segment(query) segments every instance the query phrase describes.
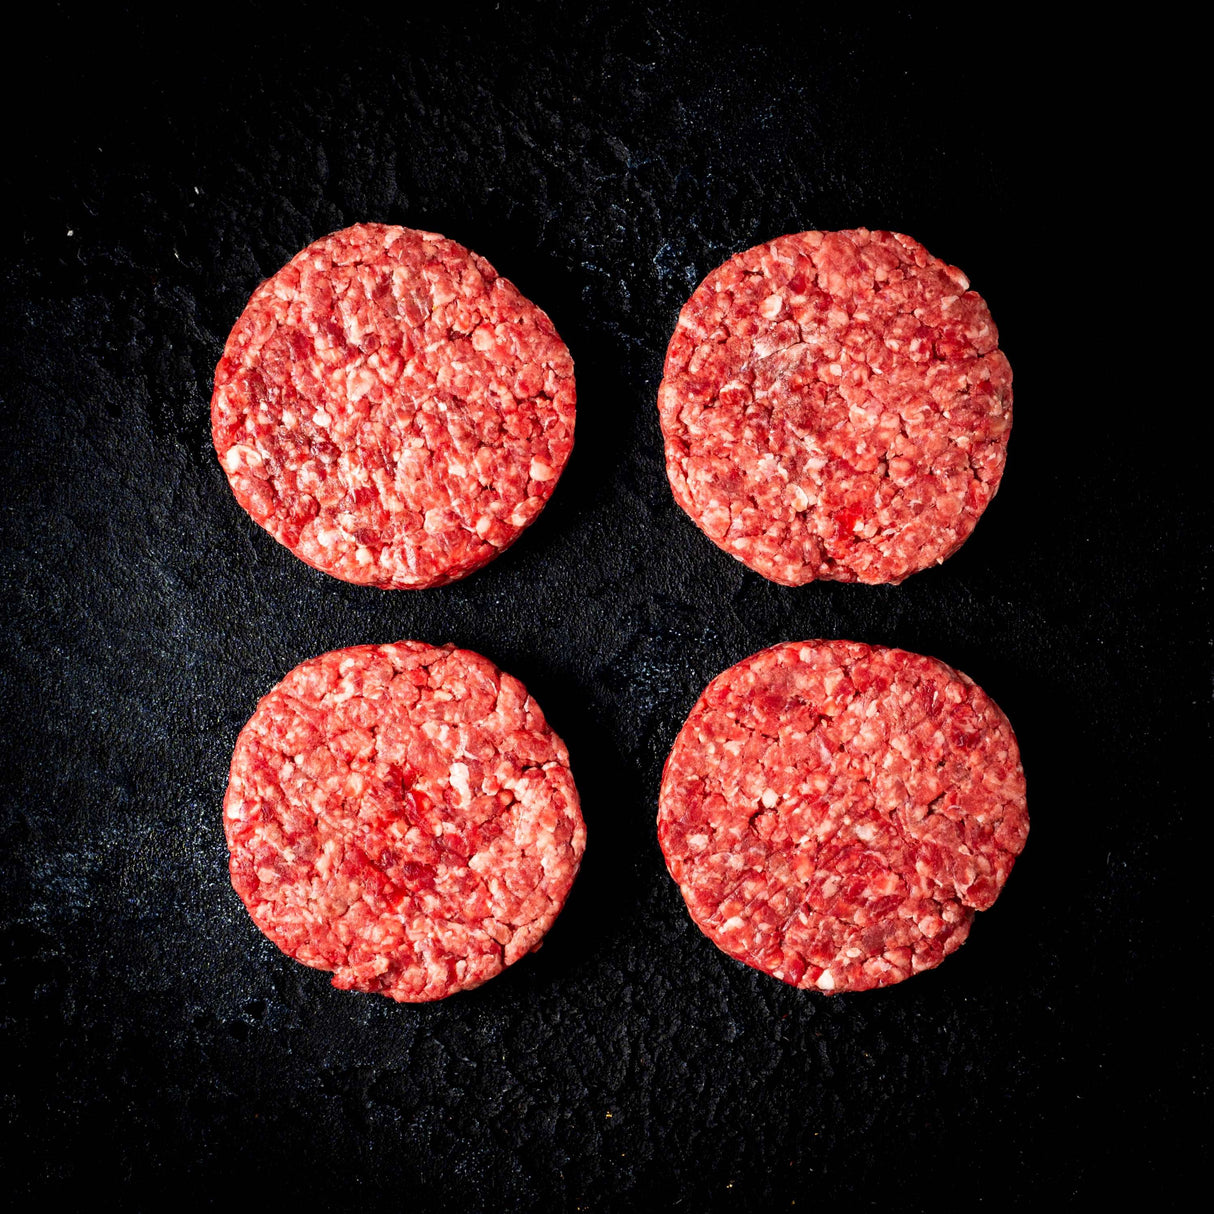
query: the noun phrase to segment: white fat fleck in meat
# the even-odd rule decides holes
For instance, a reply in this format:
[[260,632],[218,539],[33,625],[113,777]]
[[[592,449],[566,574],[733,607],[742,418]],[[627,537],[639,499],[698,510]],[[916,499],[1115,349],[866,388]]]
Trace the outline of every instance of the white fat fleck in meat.
[[471,798],[471,792],[469,784],[469,769],[467,764],[461,762],[452,764],[450,770],[450,781],[458,796],[460,806],[466,806]]
[[361,399],[376,386],[378,380],[374,372],[366,368],[361,368],[348,375],[347,392],[350,400],[355,402]]
[[231,447],[224,457],[224,466],[228,472],[234,473],[244,468],[255,470],[263,466],[264,460],[260,453],[250,446],[238,444]]

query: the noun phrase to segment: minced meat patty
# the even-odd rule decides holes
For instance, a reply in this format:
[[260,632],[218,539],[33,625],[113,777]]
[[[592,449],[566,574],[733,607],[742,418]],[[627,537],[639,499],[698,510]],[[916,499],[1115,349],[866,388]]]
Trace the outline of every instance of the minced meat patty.
[[332,972],[335,987],[381,993],[401,1002],[431,1001],[479,985],[539,945],[568,895],[584,850],[585,830],[566,749],[520,682],[470,651],[410,642],[336,650],[303,662],[262,700],[237,740],[223,809],[233,885],[260,929],[286,953],[307,965]]
[[826,992],[862,990],[889,985],[940,963],[966,939],[975,912],[992,906],[1027,839],[1025,783],[1014,732],[1002,712],[971,680],[931,657],[837,640],[781,644],[751,656],[710,682],[677,737],[663,772],[658,823],[660,845],[694,921],[726,954],[792,985]]
[[767,578],[791,586],[817,579],[892,584],[951,555],[969,535],[1000,484],[1011,425],[1012,376],[988,308],[963,275],[905,235],[859,230],[791,234],[741,252],[708,275],[683,308],[668,349],[658,400],[668,476],[678,503],[713,542]]
[[549,318],[479,256],[437,234],[378,224],[360,224],[316,241],[257,289],[233,329],[216,372],[212,406],[213,441],[235,496],[252,518],[304,561],[345,581],[387,588],[423,588],[450,582],[478,569],[515,541],[546,504],[572,450],[575,413],[574,363]]

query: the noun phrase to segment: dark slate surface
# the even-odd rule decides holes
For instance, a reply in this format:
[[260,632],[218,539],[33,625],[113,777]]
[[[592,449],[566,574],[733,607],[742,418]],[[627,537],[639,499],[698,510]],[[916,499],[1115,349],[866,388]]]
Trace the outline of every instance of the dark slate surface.
[[[127,1206],[246,1204],[253,1197],[423,1210],[771,1210],[835,1200],[903,1208],[1016,1199],[1079,1204],[1110,1185],[1167,1191],[1196,1149],[1202,1057],[1183,1025],[1184,929],[1198,902],[1165,874],[1174,852],[1200,856],[1204,812],[1182,789],[1207,700],[1199,572],[1206,515],[1162,476],[1151,405],[1128,433],[1116,419],[1127,334],[1087,275],[1077,184],[1107,103],[1099,92],[1069,102],[1076,48],[969,28],[951,37],[918,16],[843,24],[796,12],[724,20],[681,4],[451,10],[450,20],[390,9],[216,10],[187,21],[49,9],[13,56],[3,288],[3,792],[5,1186],[24,1206],[55,1192],[120,1193]],[[1007,711],[1023,743],[1033,826],[1028,848],[1001,900],[942,969],[885,992],[830,998],[794,991],[724,958],[690,923],[654,840],[656,795],[664,754],[701,687],[722,668],[769,643],[820,635],[894,644],[939,656],[975,677]],[[991,304],[1016,374],[1016,423],[1005,485],[967,547],[944,566],[894,588],[770,585],[712,547],[674,505],[664,478],[654,400],[667,336],[691,287],[730,253],[786,231],[864,225],[905,230],[966,271]],[[332,647],[409,637],[471,646],[524,679],[570,747],[590,833],[582,877],[543,950],[476,992],[420,1008],[336,991],[261,938],[228,885],[219,807],[232,745],[258,697],[299,660]],[[434,228],[478,250],[550,313],[577,360],[578,448],[549,508],[514,550],[461,585],[417,593],[355,589],[305,567],[252,524],[234,502],[209,444],[209,382],[227,332],[254,286],[313,238],[361,219]],[[67,114],[43,103],[49,81],[73,99]]]

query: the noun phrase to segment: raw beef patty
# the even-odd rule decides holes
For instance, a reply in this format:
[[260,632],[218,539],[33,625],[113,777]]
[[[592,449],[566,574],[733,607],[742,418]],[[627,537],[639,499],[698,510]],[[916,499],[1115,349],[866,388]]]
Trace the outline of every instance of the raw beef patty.
[[544,508],[574,443],[575,389],[572,359],[548,317],[482,258],[438,234],[365,223],[314,242],[256,290],[233,330],[216,371],[211,428],[218,456],[240,505],[264,528],[305,562],[346,581],[388,588],[422,588],[450,582],[478,569],[512,543]]
[[727,954],[792,985],[826,991],[855,991],[889,985],[938,964],[966,940],[975,911],[992,906],[1027,838],[1025,784],[1015,737],[1005,715],[973,681],[933,658],[836,640],[781,644],[751,656],[714,679],[695,706],[670,751],[661,784],[658,834],[666,862],[696,924]]
[[713,542],[767,578],[791,586],[817,579],[892,584],[951,555],[967,538],[1000,484],[1011,423],[1011,372],[988,309],[961,272],[930,255],[906,235],[859,230],[796,233],[744,251],[708,275],[681,311],[667,354],[658,400],[668,475],[677,502]]
[[408,1002],[433,1000],[479,985],[539,945],[565,902],[584,850],[585,831],[566,750],[520,682],[470,651],[406,642],[333,651],[302,663],[262,700],[237,740],[223,809],[233,885],[260,929],[290,957],[333,974],[334,987],[381,993]]

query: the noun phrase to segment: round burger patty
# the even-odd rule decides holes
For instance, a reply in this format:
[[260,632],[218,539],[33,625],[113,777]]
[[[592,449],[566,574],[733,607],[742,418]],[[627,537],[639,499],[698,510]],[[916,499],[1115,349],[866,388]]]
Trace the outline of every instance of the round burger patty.
[[575,412],[573,361],[549,318],[482,258],[440,235],[392,226],[363,223],[315,241],[257,289],[233,329],[216,372],[211,414],[214,444],[233,491],[251,517],[305,562],[346,581],[389,588],[422,588],[450,582],[476,570],[512,543],[543,509],[572,450]]
[[566,749],[520,682],[472,651],[407,642],[332,651],[300,664],[262,700],[237,740],[223,809],[232,883],[258,926],[282,951],[309,966],[333,972],[333,986],[385,994],[398,1001],[431,1001],[479,985],[539,945],[565,903],[585,846],[585,830]]
[[669,346],[658,401],[669,479],[677,502],[714,543],[769,579],[791,586],[817,579],[892,584],[951,555],[967,538],[1000,484],[1011,423],[1012,375],[987,306],[961,273],[903,234],[858,230],[791,234],[741,252],[708,275],[684,306]]
[[929,657],[838,640],[781,644],[753,655],[712,680],[677,736],[661,784],[658,834],[666,862],[698,927],[727,954],[794,986],[825,991],[856,991],[888,985],[936,965],[964,942],[976,911],[992,906],[1025,843],[1028,829],[1024,778],[1014,733],[1000,709],[968,677]]

